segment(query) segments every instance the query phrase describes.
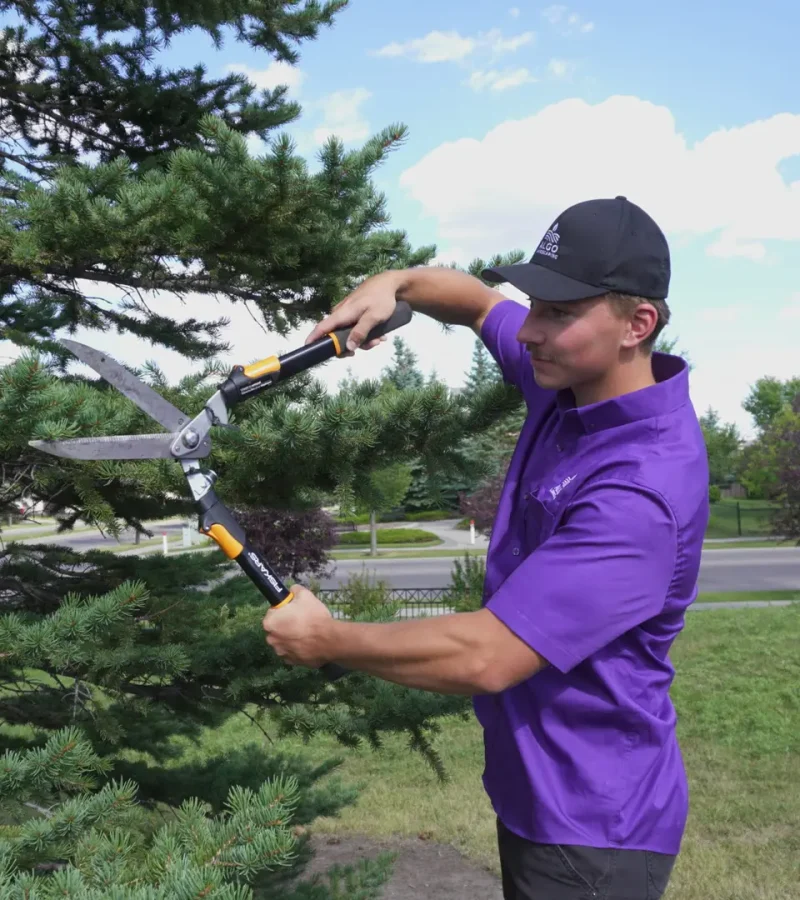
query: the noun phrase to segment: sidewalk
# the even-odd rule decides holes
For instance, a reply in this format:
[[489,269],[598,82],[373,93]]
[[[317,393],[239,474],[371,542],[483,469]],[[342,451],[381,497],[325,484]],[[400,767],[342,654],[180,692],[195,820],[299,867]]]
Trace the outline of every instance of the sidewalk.
[[[404,521],[392,523],[380,523],[378,528],[410,528],[426,530],[431,532],[441,539],[443,543],[430,547],[425,548],[417,546],[421,549],[488,549],[489,540],[476,532],[475,543],[471,543],[469,530],[462,530],[455,527],[462,519],[456,518],[442,520],[411,522]],[[358,530],[369,534],[369,527],[360,525]],[[401,549],[399,545],[390,549]],[[358,549],[353,544],[352,549]],[[413,545],[410,545],[409,549],[413,549]],[[352,548],[348,545],[347,550]]]

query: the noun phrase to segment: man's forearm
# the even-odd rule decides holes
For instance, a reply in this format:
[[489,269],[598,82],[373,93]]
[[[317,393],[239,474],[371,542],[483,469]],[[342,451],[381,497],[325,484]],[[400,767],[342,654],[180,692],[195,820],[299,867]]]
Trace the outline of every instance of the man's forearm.
[[329,655],[332,660],[342,665],[409,687],[449,694],[470,695],[486,693],[487,674],[490,664],[490,651],[484,636],[485,632],[476,613],[457,613],[428,619],[391,623],[356,623],[339,620],[331,620],[329,639]]
[[420,267],[405,270],[385,272],[379,278],[386,276],[394,280],[396,299],[408,302],[412,309],[427,315],[443,323],[475,327],[479,325],[492,306],[504,298],[478,279],[460,271],[438,267]]

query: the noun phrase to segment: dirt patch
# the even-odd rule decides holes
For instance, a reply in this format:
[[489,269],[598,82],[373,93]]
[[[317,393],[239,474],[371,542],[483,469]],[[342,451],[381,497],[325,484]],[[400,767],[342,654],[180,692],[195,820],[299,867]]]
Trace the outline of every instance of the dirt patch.
[[303,881],[327,870],[330,866],[350,864],[362,858],[372,858],[385,851],[396,853],[391,876],[381,894],[381,900],[452,900],[457,897],[472,900],[503,900],[499,879],[489,871],[466,860],[455,848],[425,840],[399,837],[382,839],[349,835],[336,836],[324,835],[312,835],[310,842],[314,858],[303,875]]

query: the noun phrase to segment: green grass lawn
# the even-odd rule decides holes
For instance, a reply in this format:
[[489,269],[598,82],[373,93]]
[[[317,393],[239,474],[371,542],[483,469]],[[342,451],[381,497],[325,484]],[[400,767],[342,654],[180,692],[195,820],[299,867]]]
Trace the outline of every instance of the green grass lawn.
[[800,591],[784,590],[773,590],[769,591],[747,592],[709,592],[698,594],[697,602],[726,602],[763,601],[791,601],[800,602]]
[[[376,530],[376,541],[378,545],[396,545],[437,544],[442,543],[441,539],[431,532],[423,529],[407,527],[401,528],[382,528]],[[337,535],[339,546],[363,545],[369,546],[371,537],[369,530],[368,531],[344,532]]]
[[[430,557],[435,558],[448,558],[463,557],[466,548],[455,547],[436,549],[426,549],[422,544],[419,549],[379,549],[378,556],[385,559]],[[754,540],[728,543],[704,543],[703,550],[718,550],[769,549],[777,547],[796,547],[794,542],[779,543],[773,540],[759,541]],[[355,550],[334,548],[331,552],[333,559],[362,559],[368,554],[368,550]],[[466,550],[471,555],[486,557],[486,550],[482,548]],[[386,542],[378,546],[388,547]],[[393,544],[387,544],[391,548]]]
[[[426,549],[422,547],[418,549],[413,548],[405,549],[378,549],[378,557],[386,559],[409,558],[463,558],[465,552],[463,548],[433,549]],[[361,559],[369,558],[369,549],[361,550],[332,550],[331,557],[336,560]],[[469,551],[469,555],[486,557],[485,549],[478,551]]]
[[[679,715],[679,732],[690,782],[691,812],[684,845],[666,900],[788,900],[800,896],[800,639],[800,607],[722,611],[690,617],[671,654],[678,672],[672,693]],[[346,753],[346,761],[338,773],[346,783],[363,785],[358,802],[335,819],[319,818],[312,828],[320,833],[360,833],[377,837],[426,834],[430,839],[452,844],[471,859],[497,871],[493,814],[481,786],[482,752],[481,734],[476,722],[448,721],[437,743],[451,780],[443,786],[402,738],[388,738],[381,753],[365,749]],[[261,740],[266,754],[272,750],[255,728],[235,718],[188,752],[194,756]],[[343,752],[331,738],[314,738],[307,747],[298,740],[281,741],[281,750],[305,752],[317,763]]]
[[703,550],[731,550],[754,549],[792,548],[798,546],[796,541],[779,541],[772,539],[765,540],[745,540],[718,543],[706,541],[703,546]]

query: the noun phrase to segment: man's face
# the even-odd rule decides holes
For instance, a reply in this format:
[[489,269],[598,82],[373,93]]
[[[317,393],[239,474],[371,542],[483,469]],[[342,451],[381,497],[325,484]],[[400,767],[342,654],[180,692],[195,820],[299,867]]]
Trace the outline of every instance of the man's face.
[[554,303],[532,299],[530,311],[518,333],[517,340],[526,345],[536,381],[541,387],[552,390],[575,388],[601,380],[619,363],[622,344],[630,329],[630,322],[616,314],[604,296],[570,303]]

